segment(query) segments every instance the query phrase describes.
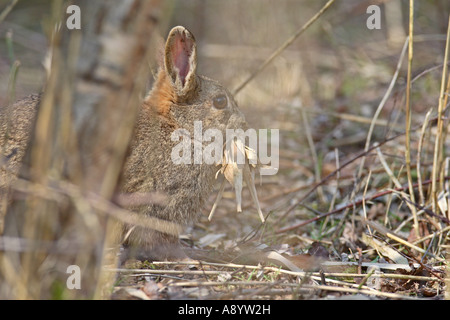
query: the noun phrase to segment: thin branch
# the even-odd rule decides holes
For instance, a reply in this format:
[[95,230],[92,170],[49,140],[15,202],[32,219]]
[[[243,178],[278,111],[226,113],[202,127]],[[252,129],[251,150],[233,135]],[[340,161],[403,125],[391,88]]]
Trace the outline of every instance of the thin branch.
[[19,1],[17,0],[12,0],[10,4],[1,12],[0,17],[0,25],[3,22],[6,17],[17,3]]
[[278,56],[299,37],[306,30],[335,2],[335,0],[329,0],[322,8],[322,9],[318,12],[305,24],[293,35],[282,45],[276,50],[272,54],[269,58],[268,58],[242,83],[234,90],[233,95],[236,95],[254,78],[263,70]]

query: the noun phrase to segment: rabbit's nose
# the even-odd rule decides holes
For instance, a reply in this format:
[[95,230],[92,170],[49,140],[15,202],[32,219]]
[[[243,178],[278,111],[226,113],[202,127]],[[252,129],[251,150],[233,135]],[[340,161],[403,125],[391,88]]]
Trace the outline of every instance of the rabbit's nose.
[[248,125],[243,114],[240,112],[236,113],[233,113],[229,119],[227,127],[230,128],[235,128],[233,129],[241,128],[243,129],[247,127]]

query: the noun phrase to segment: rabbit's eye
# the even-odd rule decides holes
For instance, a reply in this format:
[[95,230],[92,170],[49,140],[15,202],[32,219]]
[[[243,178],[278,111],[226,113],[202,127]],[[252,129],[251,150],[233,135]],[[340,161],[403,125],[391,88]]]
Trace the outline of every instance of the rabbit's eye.
[[227,98],[225,94],[221,94],[217,96],[213,99],[213,104],[216,109],[224,109],[227,105]]

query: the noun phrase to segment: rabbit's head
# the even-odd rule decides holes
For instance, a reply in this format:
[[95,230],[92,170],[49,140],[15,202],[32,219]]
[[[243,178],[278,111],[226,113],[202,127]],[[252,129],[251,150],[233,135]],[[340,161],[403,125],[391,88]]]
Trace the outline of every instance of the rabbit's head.
[[170,122],[191,132],[195,121],[202,121],[203,129],[217,129],[224,133],[226,128],[240,128],[245,129],[246,123],[243,114],[239,109],[231,93],[217,81],[208,78],[197,74],[197,65],[196,42],[191,32],[183,27],[179,26],[173,28],[170,32],[166,42],[164,57],[164,65],[161,69],[153,89],[146,101],[155,108],[158,114]]

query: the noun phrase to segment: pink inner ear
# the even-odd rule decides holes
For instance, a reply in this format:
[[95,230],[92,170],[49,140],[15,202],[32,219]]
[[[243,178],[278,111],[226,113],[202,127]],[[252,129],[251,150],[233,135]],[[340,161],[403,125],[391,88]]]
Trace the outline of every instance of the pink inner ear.
[[190,66],[189,59],[192,52],[193,44],[184,34],[180,34],[175,37],[171,54],[172,55],[172,59],[174,66],[176,66],[179,71],[179,76],[183,86],[185,85],[186,76],[187,76],[190,70]]

